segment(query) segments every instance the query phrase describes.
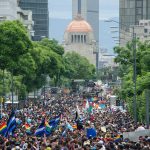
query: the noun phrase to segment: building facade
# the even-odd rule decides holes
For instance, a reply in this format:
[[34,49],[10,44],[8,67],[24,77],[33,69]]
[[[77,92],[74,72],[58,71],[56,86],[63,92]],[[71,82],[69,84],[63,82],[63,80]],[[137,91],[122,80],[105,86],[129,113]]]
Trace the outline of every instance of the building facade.
[[42,39],[43,37],[47,37],[48,39],[49,35],[49,17],[48,4],[48,0],[20,0],[19,5],[23,10],[30,10],[32,11],[32,15],[34,23],[34,31],[35,31],[33,39],[34,41],[38,41]]
[[96,42],[94,38],[93,30],[89,23],[84,20],[81,16],[77,16],[68,26],[66,29],[64,36],[64,39],[63,46],[65,50],[65,54],[67,52],[71,52],[73,51],[81,55],[82,56],[86,57],[89,61],[89,62],[95,66],[96,66],[96,53],[95,55],[96,47]]
[[131,33],[126,33],[122,35],[123,38],[125,42],[124,41],[124,45],[125,47],[125,43],[131,41],[132,39],[132,35],[133,29],[134,27],[134,33],[136,34],[136,38],[138,38],[141,42],[150,41],[150,20],[140,20],[138,25],[135,25],[129,28],[129,32]]
[[32,11],[28,10],[22,10],[19,6],[18,8],[18,4],[19,0],[0,0],[0,21],[11,20],[11,21],[14,20],[18,20],[26,27],[28,34],[30,38],[34,36],[34,32],[33,29],[34,23],[32,19]]
[[17,13],[17,18],[21,23],[22,21],[23,26],[24,25],[28,32],[29,37],[32,39],[33,36],[34,38],[34,30],[33,29],[34,25],[34,21],[32,19],[32,11],[28,10],[23,10],[19,7],[18,6]]
[[139,25],[139,21],[142,20],[146,20],[150,19],[150,1],[148,0],[119,0],[119,9],[120,13],[119,11],[120,18],[119,16],[120,24],[120,45],[124,45],[125,41],[123,41],[123,37],[124,32],[129,31],[129,28],[133,25]]
[[17,0],[0,0],[0,19],[1,21],[6,20],[16,20],[17,18],[17,6],[18,8]]
[[99,0],[72,0],[72,18],[75,18],[79,12],[83,18],[92,26],[93,31],[95,40],[96,40],[96,44],[97,50],[96,49],[97,57],[96,59],[97,65],[98,68],[98,62],[99,46]]

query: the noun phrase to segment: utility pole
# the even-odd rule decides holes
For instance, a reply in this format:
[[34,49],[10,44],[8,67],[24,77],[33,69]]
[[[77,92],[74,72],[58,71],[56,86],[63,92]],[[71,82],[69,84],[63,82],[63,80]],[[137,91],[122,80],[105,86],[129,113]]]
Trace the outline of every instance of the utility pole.
[[150,120],[150,116],[149,111],[150,109],[149,108],[150,104],[149,106],[150,94],[150,90],[145,90],[146,100],[146,121],[147,129],[149,129]]
[[5,70],[3,68],[3,103],[5,100]]
[[136,94],[136,78],[137,76],[136,71],[137,73],[136,64],[136,34],[134,30],[134,26],[133,28],[133,77],[134,91],[133,104],[134,116],[134,120],[136,124],[137,122],[137,109]]
[[12,94],[12,96],[11,94],[12,98],[12,112],[14,109],[14,90],[13,92],[14,88],[14,84],[13,77],[13,72],[12,70],[11,76],[11,80],[12,84],[11,82],[12,86],[11,84],[12,92],[11,90]]

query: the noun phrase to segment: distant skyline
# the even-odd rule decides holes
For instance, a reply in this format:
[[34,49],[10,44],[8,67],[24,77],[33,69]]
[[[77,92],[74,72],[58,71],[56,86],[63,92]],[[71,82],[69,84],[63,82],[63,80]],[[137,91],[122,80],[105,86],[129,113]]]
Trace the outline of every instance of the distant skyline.
[[[64,19],[72,19],[72,0],[58,0],[52,1],[54,0],[49,0],[50,16],[50,18],[55,18],[59,19],[57,18]],[[100,18],[98,19],[103,20],[105,20],[106,19],[119,17],[119,0],[113,0],[109,1],[105,0],[98,0],[100,1],[99,5],[100,11]]]
[[[111,33],[109,26],[110,26],[109,23],[104,22],[104,20],[111,19],[109,18],[114,18],[118,20],[119,16],[119,0],[100,0],[100,4],[99,6],[100,12],[99,16],[100,15],[99,19],[100,21],[100,47],[105,48],[107,48],[112,54],[112,50],[115,45],[115,43],[111,37],[112,37]],[[49,0],[49,7],[50,25],[50,38],[55,38],[59,35],[55,36],[55,31],[57,32],[58,29],[55,28],[55,22],[52,22],[51,23],[51,18],[54,21],[55,19],[71,20],[72,18],[72,0]],[[63,33],[65,29],[65,28],[63,26],[62,31]],[[62,32],[60,35],[62,36]],[[61,39],[57,39],[55,40],[59,40]],[[116,26],[116,24],[113,25]],[[52,23],[52,27],[51,24]],[[105,34],[104,32],[105,30]],[[112,26],[112,23],[111,24]],[[67,27],[67,24],[66,25]]]

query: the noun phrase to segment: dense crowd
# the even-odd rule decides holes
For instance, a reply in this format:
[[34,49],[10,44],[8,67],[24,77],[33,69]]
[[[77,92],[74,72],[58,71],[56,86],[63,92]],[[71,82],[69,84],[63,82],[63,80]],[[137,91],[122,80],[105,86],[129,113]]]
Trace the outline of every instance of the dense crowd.
[[[144,130],[145,128],[143,124],[135,124],[128,112],[124,111],[116,110],[111,109],[108,103],[105,109],[101,109],[94,107],[93,103],[98,104],[100,100],[92,101],[93,108],[91,113],[86,111],[86,104],[87,100],[84,100],[83,97],[76,96],[70,95],[66,96],[62,96],[52,97],[44,101],[38,101],[34,102],[30,101],[27,101],[23,109],[17,110],[15,112],[17,126],[12,135],[5,137],[1,135],[0,140],[0,149],[3,150],[40,150],[150,150],[150,139],[148,136],[140,137],[137,142],[130,141],[129,139],[123,139],[122,132],[128,132],[138,130]],[[35,133],[36,129],[40,126],[43,118],[50,120],[54,118],[60,115],[60,119],[58,124],[53,131],[49,136],[44,135],[40,136],[36,136]],[[0,121],[1,123],[7,121],[12,111],[8,109],[3,111],[2,119]],[[96,131],[96,135],[87,136],[87,129],[93,129],[93,131]],[[30,129],[28,132],[26,126],[30,127]],[[69,124],[68,128],[65,127]]]

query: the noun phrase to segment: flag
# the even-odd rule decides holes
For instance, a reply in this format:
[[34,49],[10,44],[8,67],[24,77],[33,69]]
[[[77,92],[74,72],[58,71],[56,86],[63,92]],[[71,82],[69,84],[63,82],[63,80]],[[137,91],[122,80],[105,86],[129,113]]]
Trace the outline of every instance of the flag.
[[73,127],[73,129],[77,129],[77,124],[75,124],[71,127]]
[[67,121],[66,128],[73,132],[73,128]]
[[7,138],[8,135],[12,135],[14,131],[16,128],[16,123],[15,112],[13,111],[10,116],[7,122],[7,130],[5,135]]
[[6,122],[4,122],[0,124],[0,134],[4,136],[7,130],[7,126]]
[[62,137],[66,137],[67,131],[67,129],[65,129],[62,133]]
[[55,125],[59,123],[60,121],[61,115],[59,115],[49,121],[49,125]]
[[96,137],[96,132],[95,128],[88,128],[87,131],[87,138],[92,138]]
[[106,107],[106,105],[104,104],[100,104],[100,106],[98,106],[102,109],[105,109]]
[[107,131],[105,126],[103,126],[102,128],[101,126],[101,131],[105,132],[106,134]]
[[85,109],[88,110],[89,108],[89,103],[87,99],[86,102]]
[[30,125],[26,123],[25,125],[25,129],[28,130],[32,129],[31,128]]
[[45,119],[43,119],[40,125],[36,131],[35,132],[35,136],[43,136],[45,133]]
[[77,127],[78,131],[79,130],[83,129],[83,123],[81,119],[79,119],[76,121]]
[[80,117],[80,111],[78,105],[76,107],[76,112],[75,121],[77,121]]
[[88,111],[88,113],[93,113],[93,106],[92,105],[94,104],[90,103]]
[[121,142],[122,140],[121,136],[119,135],[118,135],[114,138],[114,142]]
[[32,134],[31,129],[31,127],[27,122],[24,126],[26,130],[26,132],[29,136],[30,135]]
[[45,121],[45,134],[48,136],[51,134],[53,127],[52,125],[51,127],[47,121]]

